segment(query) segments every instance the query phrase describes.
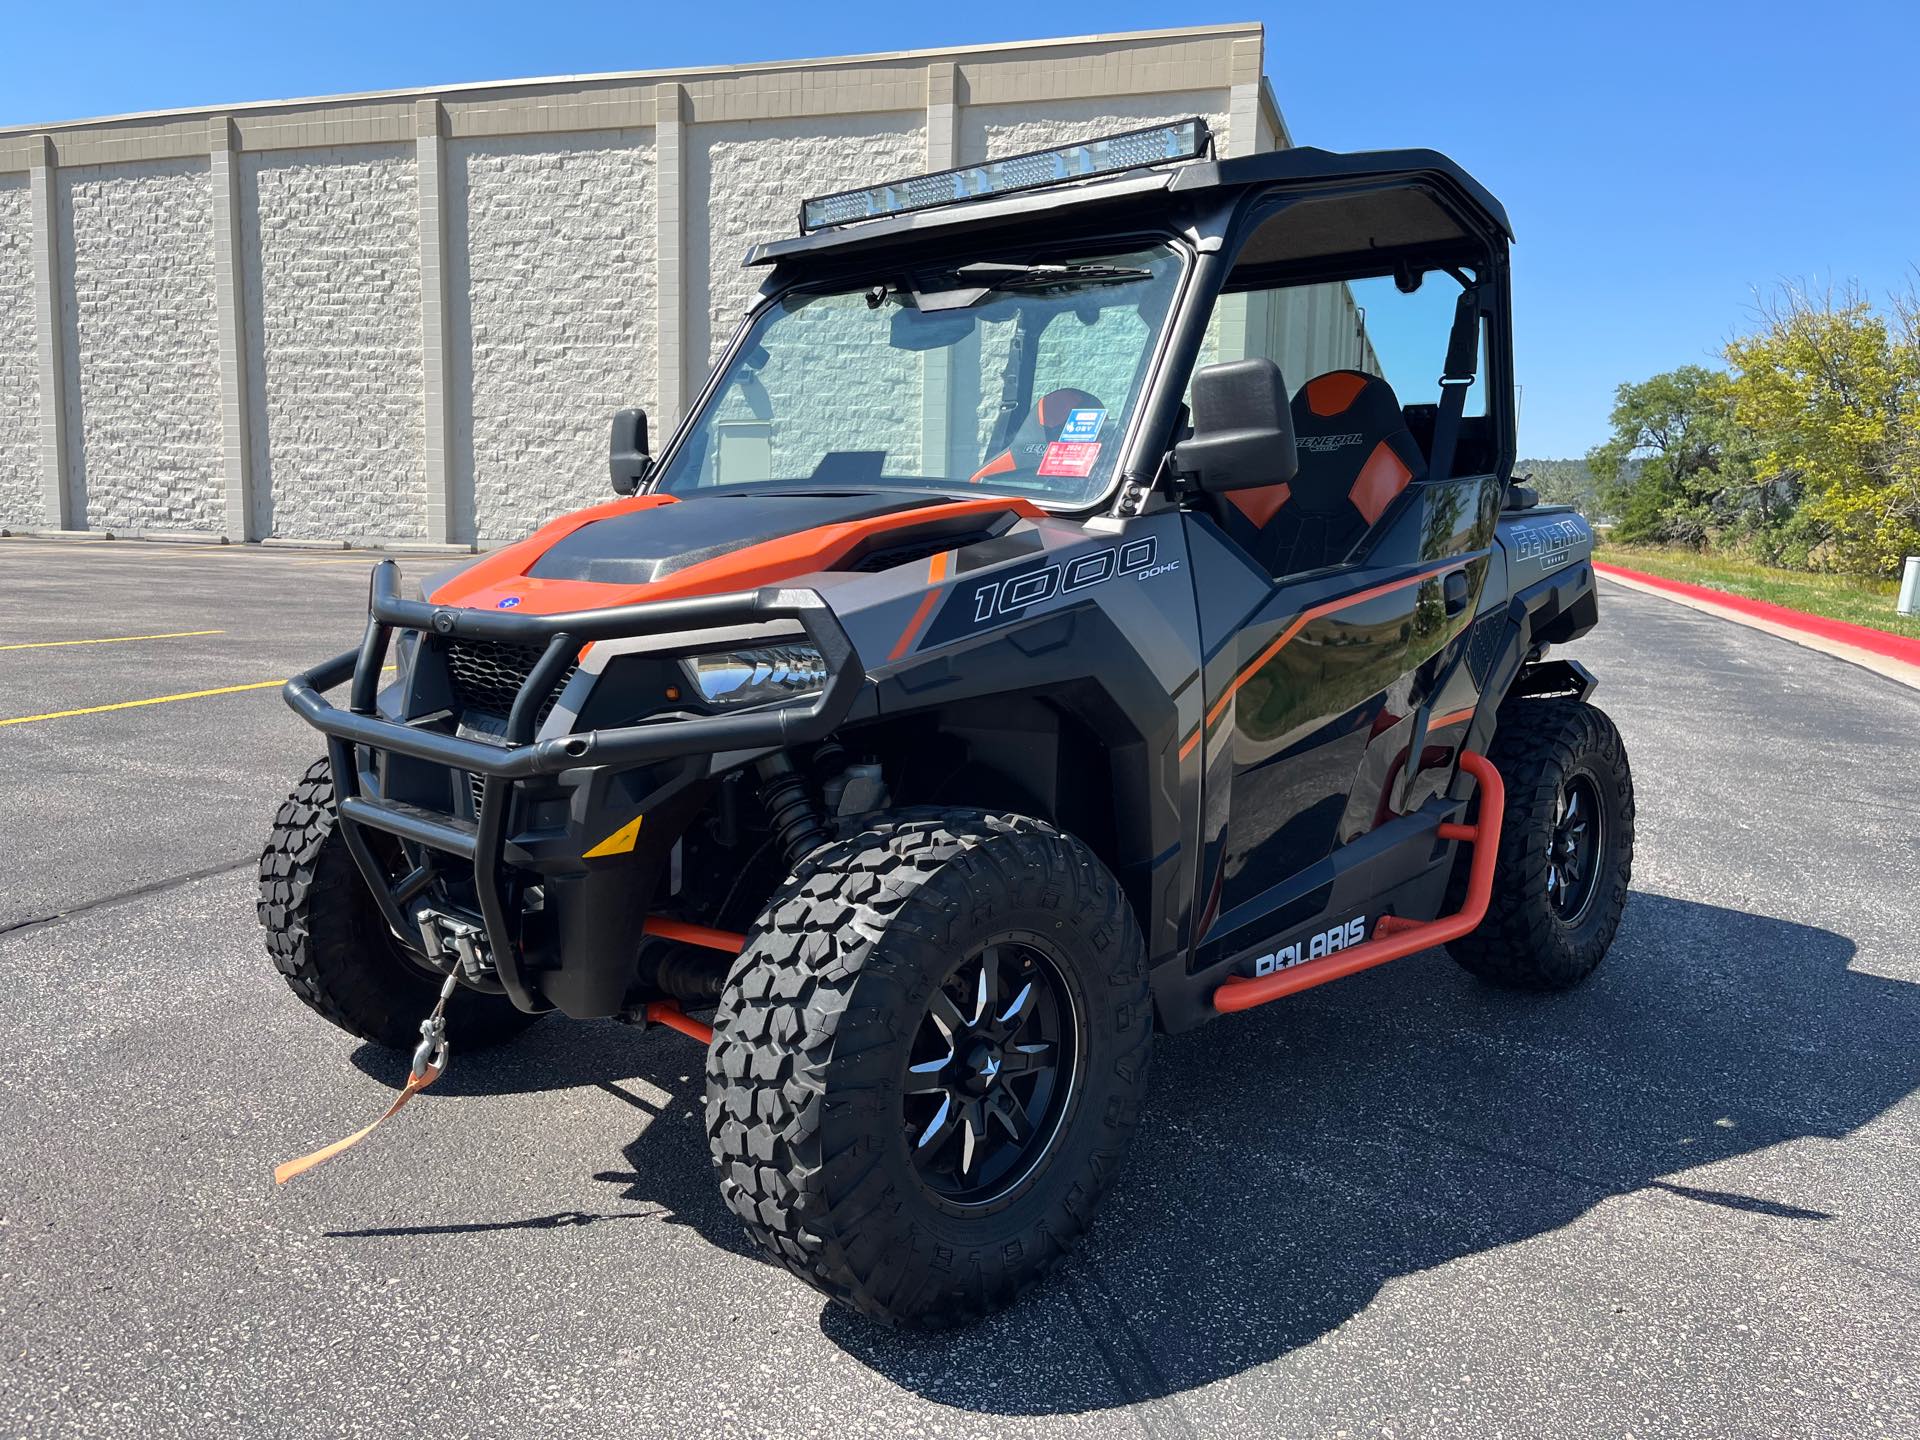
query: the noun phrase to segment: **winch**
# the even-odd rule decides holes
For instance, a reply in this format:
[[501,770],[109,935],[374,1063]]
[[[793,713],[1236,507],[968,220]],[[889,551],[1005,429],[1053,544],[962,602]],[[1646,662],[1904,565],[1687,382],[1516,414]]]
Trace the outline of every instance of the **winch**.
[[469,980],[480,982],[494,976],[495,966],[483,925],[476,919],[470,919],[422,906],[415,913],[414,920],[424,943],[426,960],[438,968],[451,972],[456,965]]

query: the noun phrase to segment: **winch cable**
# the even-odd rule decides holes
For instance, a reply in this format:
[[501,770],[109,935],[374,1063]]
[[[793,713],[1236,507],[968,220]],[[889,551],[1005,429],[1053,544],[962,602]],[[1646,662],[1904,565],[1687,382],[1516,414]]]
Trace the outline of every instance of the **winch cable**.
[[[448,1059],[444,1009],[457,985],[457,976],[450,973],[432,1012],[421,1024],[422,1039],[414,1054],[413,1068],[402,1091],[379,1117],[355,1133],[302,1157],[275,1166],[275,1184],[283,1184],[358,1145],[444,1073]],[[736,953],[744,946],[745,936],[691,924],[649,917],[643,924],[644,932],[684,943]],[[711,1027],[687,1015],[672,1001],[657,1001],[646,1004],[644,1014],[647,1022],[664,1026],[706,1045],[714,1038]]]
[[372,1122],[353,1134],[300,1158],[276,1166],[274,1173],[276,1184],[281,1184],[322,1164],[363,1141],[380,1125],[395,1114],[443,1073],[440,1067],[430,1066],[422,1073],[410,1075],[406,1085],[387,1110]]
[[410,1073],[406,1085],[385,1112],[357,1132],[307,1155],[277,1166],[274,1173],[276,1184],[281,1184],[320,1165],[360,1143],[438,1078],[445,1070],[448,1058],[445,1009],[458,984],[458,974],[457,970],[448,974],[433,1009],[420,1026],[421,1040],[415,1049]]

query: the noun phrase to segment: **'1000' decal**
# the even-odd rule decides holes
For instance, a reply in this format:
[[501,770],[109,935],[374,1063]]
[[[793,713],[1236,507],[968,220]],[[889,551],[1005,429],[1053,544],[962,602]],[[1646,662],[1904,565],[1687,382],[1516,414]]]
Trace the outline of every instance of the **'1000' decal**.
[[977,624],[1012,615],[1058,595],[1078,592],[1120,576],[1135,575],[1143,579],[1179,568],[1179,560],[1156,566],[1157,537],[1147,536],[1120,545],[1086,552],[1060,564],[1051,564],[1015,577],[988,581],[973,591],[972,618]]

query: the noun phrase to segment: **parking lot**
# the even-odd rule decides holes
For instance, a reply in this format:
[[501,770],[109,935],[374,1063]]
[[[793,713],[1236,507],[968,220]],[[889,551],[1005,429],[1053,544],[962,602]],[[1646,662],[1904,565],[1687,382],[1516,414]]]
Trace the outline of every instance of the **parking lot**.
[[1613,956],[1581,991],[1548,999],[1496,992],[1428,953],[1157,1045],[1152,1096],[1131,1160],[1084,1250],[1042,1291],[1009,1312],[957,1335],[892,1334],[845,1314],[752,1254],[714,1190],[699,1121],[699,1051],[674,1033],[548,1020],[503,1052],[469,1057],[361,1150],[279,1190],[271,1167],[364,1124],[390,1099],[405,1062],[357,1044],[304,1010],[265,959],[253,914],[253,863],[276,801],[318,750],[274,683],[357,638],[370,557],[327,552],[0,539],[0,1087],[0,1433],[27,1435],[1028,1435],[1868,1436],[1920,1433],[1920,942],[1920,693],[1763,634],[1609,584],[1599,632],[1575,646],[1628,740],[1640,795],[1634,890]]

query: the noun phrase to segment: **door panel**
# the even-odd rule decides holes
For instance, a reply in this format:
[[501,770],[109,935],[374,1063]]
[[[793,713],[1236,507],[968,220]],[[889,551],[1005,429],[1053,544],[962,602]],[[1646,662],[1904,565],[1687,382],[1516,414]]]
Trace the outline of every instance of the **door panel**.
[[[1205,724],[1206,848],[1195,954],[1218,955],[1263,933],[1272,920],[1262,897],[1390,816],[1387,802],[1407,755],[1417,712],[1444,683],[1455,696],[1456,659],[1481,581],[1494,515],[1489,478],[1415,486],[1362,551],[1361,563],[1274,582],[1234,630],[1202,638],[1207,647]],[[1460,568],[1467,571],[1467,603],[1448,607],[1443,577]],[[1418,772],[1430,758],[1451,773],[1451,751],[1443,756],[1424,754]],[[1219,611],[1202,603],[1202,615],[1221,623]]]

